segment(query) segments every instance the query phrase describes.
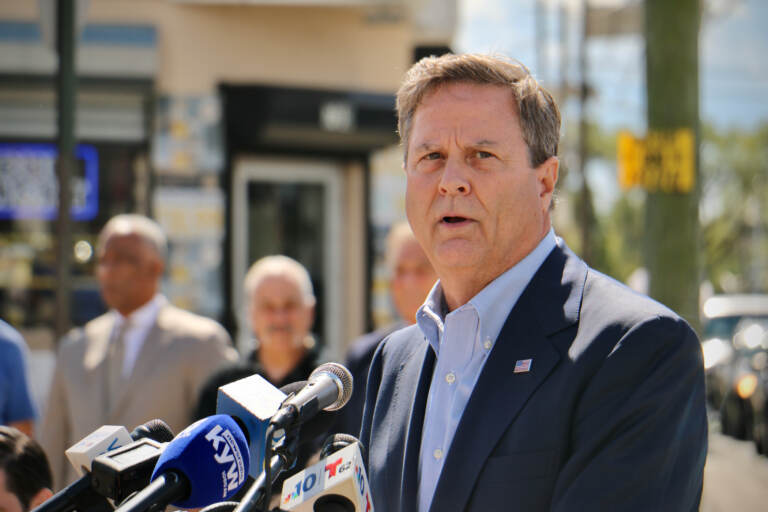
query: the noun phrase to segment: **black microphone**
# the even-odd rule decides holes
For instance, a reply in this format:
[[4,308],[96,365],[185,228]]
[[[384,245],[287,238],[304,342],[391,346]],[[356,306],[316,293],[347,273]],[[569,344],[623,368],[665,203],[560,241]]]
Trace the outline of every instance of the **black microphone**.
[[320,459],[324,459],[333,453],[342,449],[354,443],[358,443],[361,454],[365,457],[365,448],[362,442],[354,436],[352,435],[341,433],[336,433],[328,436],[325,440],[321,449],[320,455]]
[[351,374],[343,365],[336,363],[325,363],[317,368],[310,374],[307,385],[297,393],[284,401],[280,409],[271,419],[271,423],[278,428],[286,428],[303,423],[315,416],[322,410],[333,411],[340,409],[349,401],[353,390],[353,379]]
[[167,423],[160,419],[154,419],[148,421],[143,424],[136,427],[130,434],[131,438],[135,441],[143,439],[151,439],[160,443],[167,443],[174,439],[174,433]]
[[[91,474],[87,473],[57,493],[51,498],[35,508],[33,512],[70,512],[74,510],[81,512],[111,512],[113,508],[104,496],[96,492],[92,486]],[[168,426],[161,420],[155,419],[137,427],[129,434],[132,440],[152,439],[166,440],[169,436],[173,438],[173,434]],[[110,437],[105,437],[105,441],[110,441]],[[82,444],[85,439],[77,444]],[[94,435],[90,434],[86,439]],[[113,441],[110,445],[116,444]],[[105,428],[101,427],[97,431]],[[124,426],[119,428],[124,430]]]

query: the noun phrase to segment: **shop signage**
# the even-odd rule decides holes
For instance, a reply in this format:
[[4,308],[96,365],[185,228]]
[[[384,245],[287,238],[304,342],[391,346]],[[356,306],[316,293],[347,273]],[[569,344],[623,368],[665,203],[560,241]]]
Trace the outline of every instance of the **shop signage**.
[[[55,219],[58,214],[59,187],[56,169],[57,147],[52,144],[17,143],[19,144],[0,144],[0,219]],[[70,177],[72,192],[72,203],[71,216],[73,220],[81,221],[93,219],[98,211],[98,157],[96,149],[91,145],[79,144],[76,149],[76,164]]]
[[667,132],[655,131],[651,132],[644,138],[637,138],[627,132],[620,132],[618,139],[618,176],[621,187],[627,189],[636,186],[640,186],[651,192],[678,193],[688,193],[695,185],[695,153],[693,132],[689,129],[681,129]]

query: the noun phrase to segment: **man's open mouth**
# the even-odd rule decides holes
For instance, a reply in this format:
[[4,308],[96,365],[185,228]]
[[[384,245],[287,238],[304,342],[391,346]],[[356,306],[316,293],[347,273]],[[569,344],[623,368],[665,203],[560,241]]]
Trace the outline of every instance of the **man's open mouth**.
[[466,218],[457,216],[446,216],[444,217],[443,217],[442,221],[446,223],[451,223],[451,224],[463,222],[469,219]]

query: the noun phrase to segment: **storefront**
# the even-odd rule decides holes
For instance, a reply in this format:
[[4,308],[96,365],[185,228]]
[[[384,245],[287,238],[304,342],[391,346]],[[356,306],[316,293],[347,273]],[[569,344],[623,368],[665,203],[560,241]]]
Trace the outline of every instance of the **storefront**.
[[315,331],[329,354],[340,356],[350,338],[368,327],[371,249],[369,231],[369,162],[372,151],[397,143],[393,96],[352,91],[339,91],[263,86],[221,85],[220,92],[223,103],[227,158],[223,185],[228,197],[227,262],[225,268],[226,310],[233,312],[240,344],[248,345],[248,331],[243,309],[242,282],[249,264],[267,254],[286,254],[303,263],[309,270],[318,301]]
[[[23,330],[29,344],[36,349],[52,348],[55,341],[53,331],[55,312],[55,219],[57,214],[58,186],[55,171],[56,112],[54,83],[55,57],[37,22],[0,21],[0,316]],[[72,325],[80,325],[104,311],[94,276],[94,245],[99,229],[110,216],[125,211],[150,211],[151,176],[148,166],[149,120],[151,115],[156,34],[152,27],[144,25],[95,25],[86,26],[82,33],[79,54],[81,61],[77,105],[77,167],[72,178],[73,207],[71,212],[74,254],[72,272]]]

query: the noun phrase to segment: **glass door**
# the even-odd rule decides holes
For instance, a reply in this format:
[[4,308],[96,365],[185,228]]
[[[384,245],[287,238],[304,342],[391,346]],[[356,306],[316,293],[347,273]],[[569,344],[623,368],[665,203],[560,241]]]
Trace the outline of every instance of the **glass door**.
[[340,166],[321,161],[306,160],[247,158],[235,163],[232,183],[233,211],[233,243],[232,302],[235,307],[238,324],[237,344],[242,353],[247,353],[252,345],[252,337],[247,321],[243,291],[244,276],[251,264],[263,256],[274,254],[283,254],[295,259],[305,266],[309,272],[317,299],[315,324],[313,330],[323,350],[335,354],[341,353],[343,345],[341,338],[343,318],[341,314],[342,292],[342,248],[341,244],[342,208],[341,204],[342,170]]

